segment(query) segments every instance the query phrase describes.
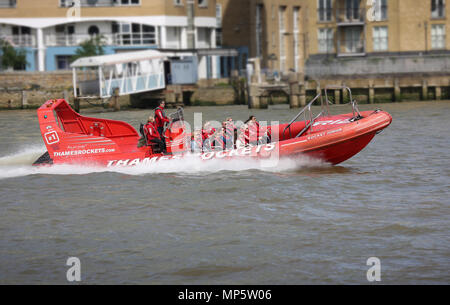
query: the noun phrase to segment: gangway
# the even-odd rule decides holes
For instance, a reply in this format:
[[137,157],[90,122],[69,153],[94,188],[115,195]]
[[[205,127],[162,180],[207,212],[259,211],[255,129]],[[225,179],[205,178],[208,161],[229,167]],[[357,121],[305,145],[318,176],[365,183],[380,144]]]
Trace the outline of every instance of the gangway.
[[145,50],[147,51],[130,52],[81,58],[72,63],[74,95],[75,99],[100,99],[104,100],[116,95],[120,96],[164,89],[166,85],[165,81],[164,66],[165,55],[159,51],[153,50]]

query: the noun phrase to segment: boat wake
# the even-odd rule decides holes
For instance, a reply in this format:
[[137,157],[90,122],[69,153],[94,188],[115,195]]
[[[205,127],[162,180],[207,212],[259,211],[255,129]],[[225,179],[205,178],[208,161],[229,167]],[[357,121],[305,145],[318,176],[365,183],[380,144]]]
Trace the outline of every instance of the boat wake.
[[118,173],[126,175],[140,175],[170,173],[182,175],[195,175],[210,174],[225,171],[232,171],[237,172],[241,171],[256,170],[275,173],[296,171],[302,169],[324,167],[329,167],[329,164],[319,160],[310,158],[306,156],[294,159],[267,160],[245,159],[222,160],[214,159],[206,161],[202,161],[198,156],[188,156],[179,160],[160,161],[150,165],[139,165],[131,167],[114,167],[110,168],[91,166],[70,165],[70,164],[47,166],[36,167],[31,164],[45,152],[45,147],[41,146],[36,146],[23,149],[14,154],[0,157],[0,179],[4,179],[20,177],[32,175],[83,175],[97,173]]
[[0,157],[0,167],[6,166],[23,165],[30,165],[46,151],[46,147],[43,145],[32,145],[34,146],[29,146],[21,149],[16,152],[15,153]]

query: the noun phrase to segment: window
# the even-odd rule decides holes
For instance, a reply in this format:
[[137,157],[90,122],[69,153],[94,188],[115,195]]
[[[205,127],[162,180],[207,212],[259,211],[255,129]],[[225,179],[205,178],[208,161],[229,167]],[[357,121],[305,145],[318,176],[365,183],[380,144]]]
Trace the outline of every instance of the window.
[[222,29],[216,29],[216,47],[222,47],[223,40]]
[[360,12],[360,0],[346,0],[346,15],[347,21],[359,21],[361,17]]
[[76,44],[75,30],[75,26],[72,24],[73,25],[69,25],[65,24],[67,25],[58,25],[55,27],[56,39],[54,43],[57,45],[61,45],[70,46]]
[[73,25],[57,25],[55,28],[55,30],[57,34],[72,35],[75,33],[75,26]]
[[198,48],[210,48],[211,46],[211,29],[209,28],[204,28],[202,27],[197,29]]
[[198,6],[201,7],[207,7],[208,5],[208,1],[206,0],[198,0]]
[[432,0],[431,3],[431,12],[432,18],[438,19],[440,18],[444,18],[445,16],[445,0]]
[[74,4],[73,0],[60,0],[60,7],[72,7]]
[[285,72],[286,68],[286,41],[285,37],[286,27],[286,20],[285,16],[286,12],[286,6],[280,6],[279,9],[279,37],[280,45],[279,43],[280,64],[280,70]]
[[112,23],[112,30],[115,39],[115,43],[121,45],[142,45],[155,44],[156,42],[155,28],[152,26],[145,25],[133,23]]
[[388,49],[388,29],[385,25],[380,27],[374,27],[373,30],[373,51],[387,51]]
[[[141,1],[142,0],[120,0],[120,6],[121,5],[139,5]],[[113,3],[115,3],[119,2],[118,0],[113,0]],[[96,0],[99,1],[101,0]]]
[[438,25],[432,25],[431,31],[432,49],[445,49],[446,36],[445,33],[445,26],[444,24],[440,24]]
[[[119,3],[121,5],[138,5],[140,4],[140,0],[114,0],[112,1],[114,4]],[[88,0],[88,2],[91,1],[93,0]],[[96,1],[100,1],[102,0],[98,0]]]
[[181,0],[174,0],[174,5],[177,6],[183,6],[183,1]]
[[14,36],[17,35],[31,35],[31,28],[27,27],[17,26],[13,26],[12,28],[12,32]]
[[181,48],[181,27],[166,27],[166,48],[173,49],[177,49]]
[[334,51],[334,33],[333,29],[325,28],[323,28],[318,30],[318,52],[321,53],[333,53]]
[[318,17],[319,21],[323,22],[324,21],[331,21],[332,17],[332,4],[331,0],[318,0]]
[[31,32],[31,28],[27,27],[17,26],[13,26],[12,29],[12,36],[13,34],[12,40],[15,45],[22,46],[32,46],[33,42],[33,37]]
[[223,27],[222,26],[222,6],[221,4],[217,4],[216,7],[216,26],[219,28]]
[[97,26],[93,25],[92,27],[91,25],[88,29],[88,34],[91,36],[96,36],[100,34],[99,28]]
[[362,37],[363,37],[363,28],[361,27],[346,27],[344,31],[345,39],[345,49],[347,53],[352,53],[357,54],[364,53],[364,41]]
[[0,2],[0,8],[15,8],[16,6],[16,0],[4,0]]
[[222,5],[217,3],[216,8],[216,47],[221,47],[222,45]]
[[71,58],[73,56],[67,55],[60,55],[56,56],[56,66],[57,70],[67,70],[70,68],[70,64]]
[[380,21],[387,20],[387,0],[375,0],[374,7],[375,18],[373,18],[377,21]]
[[293,24],[294,30],[294,31],[298,31],[299,29],[299,20],[300,22],[299,17],[300,7],[294,7],[293,10],[293,18],[294,26]]
[[262,42],[263,38],[262,25],[262,17],[263,5],[257,5],[256,8],[256,55],[257,57],[261,57],[262,55]]
[[293,28],[294,28],[293,34],[294,52],[294,59],[295,71],[298,72],[299,70],[300,51],[299,50],[299,27],[300,19],[299,21],[300,15],[300,7],[294,7],[293,14],[293,18],[294,24]]

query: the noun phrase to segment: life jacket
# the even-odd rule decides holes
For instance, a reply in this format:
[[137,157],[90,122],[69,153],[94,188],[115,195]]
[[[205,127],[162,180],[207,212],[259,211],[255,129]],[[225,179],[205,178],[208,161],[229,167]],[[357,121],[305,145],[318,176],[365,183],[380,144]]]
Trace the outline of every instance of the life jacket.
[[156,128],[160,128],[164,127],[164,123],[166,122],[170,122],[170,120],[165,116],[164,109],[160,106],[158,106],[155,110],[155,122]]
[[259,133],[260,127],[258,122],[256,122],[249,125],[249,131],[248,135],[250,143],[251,142],[257,142],[259,137]]
[[143,127],[144,131],[145,137],[147,141],[147,144],[150,144],[152,139],[160,139],[160,136],[155,125],[149,122]]
[[203,128],[202,133],[202,138],[204,142],[207,139],[216,132],[216,129],[214,128],[209,129],[211,130],[204,130]]

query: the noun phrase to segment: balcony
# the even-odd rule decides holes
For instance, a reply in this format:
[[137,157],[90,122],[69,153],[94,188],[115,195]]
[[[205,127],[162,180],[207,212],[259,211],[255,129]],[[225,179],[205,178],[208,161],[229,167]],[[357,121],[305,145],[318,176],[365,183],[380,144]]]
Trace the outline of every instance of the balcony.
[[36,47],[36,37],[33,35],[13,35],[11,36],[4,36],[0,37],[3,40],[8,42],[14,47]]
[[[107,45],[134,46],[139,45],[152,46],[156,45],[155,34],[153,33],[149,34],[143,33],[141,34],[102,34],[103,40],[106,46]],[[46,46],[77,46],[86,41],[94,37],[90,35],[68,35],[58,34],[56,35],[46,35],[45,40]]]
[[337,9],[336,12],[336,20],[338,25],[344,25],[342,26],[349,25],[364,25],[365,21],[365,18],[366,14],[365,9],[357,8],[347,8],[343,9]]
[[0,0],[0,8],[16,8],[16,5],[17,1],[15,0]]
[[337,54],[338,57],[351,57],[364,56],[366,55],[365,48],[365,41],[361,39],[357,40],[349,39],[343,39],[339,44],[338,48],[339,52]]

